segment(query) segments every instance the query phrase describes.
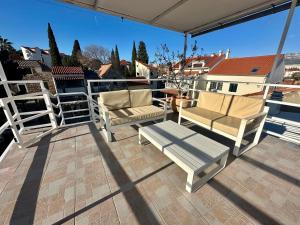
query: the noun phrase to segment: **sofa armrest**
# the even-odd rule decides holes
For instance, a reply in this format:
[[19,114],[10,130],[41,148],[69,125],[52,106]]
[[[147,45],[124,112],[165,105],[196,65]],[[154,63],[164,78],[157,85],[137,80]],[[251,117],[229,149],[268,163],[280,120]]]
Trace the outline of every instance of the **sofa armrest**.
[[251,120],[266,116],[267,114],[267,112],[266,112],[262,111],[264,112],[259,113],[255,115],[253,115],[242,119],[249,121],[250,120]]
[[166,119],[167,107],[167,101],[160,99],[156,98],[152,98],[153,101],[157,101],[163,103],[164,104],[164,108],[163,106],[164,109],[165,117]]

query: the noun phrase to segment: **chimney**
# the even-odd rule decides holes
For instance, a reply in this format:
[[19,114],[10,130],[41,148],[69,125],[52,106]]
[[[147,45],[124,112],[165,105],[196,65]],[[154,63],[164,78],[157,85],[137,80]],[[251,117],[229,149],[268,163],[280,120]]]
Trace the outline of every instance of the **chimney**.
[[227,49],[225,56],[225,59],[228,59],[230,56],[230,51],[231,53],[230,49]]
[[219,50],[219,54],[217,55],[221,56],[223,52],[221,51],[223,50]]

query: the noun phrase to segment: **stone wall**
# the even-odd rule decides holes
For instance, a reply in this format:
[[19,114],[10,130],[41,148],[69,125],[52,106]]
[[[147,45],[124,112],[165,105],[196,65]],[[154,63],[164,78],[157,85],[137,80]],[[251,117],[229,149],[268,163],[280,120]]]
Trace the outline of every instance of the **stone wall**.
[[[44,72],[40,73],[28,74],[23,77],[23,80],[40,80],[44,81],[44,84],[46,88],[48,88],[51,93],[54,94],[56,93],[55,89],[55,85],[54,85],[52,77],[52,73],[48,72]],[[37,92],[41,91],[40,89],[40,85],[38,84],[27,84],[27,88],[29,93]]]

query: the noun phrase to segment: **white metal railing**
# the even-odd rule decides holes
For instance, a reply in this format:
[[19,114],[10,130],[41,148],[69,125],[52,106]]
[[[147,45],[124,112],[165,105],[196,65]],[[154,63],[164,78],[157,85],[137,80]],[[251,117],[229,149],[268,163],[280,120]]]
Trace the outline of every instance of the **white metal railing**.
[[[83,123],[81,122],[75,122],[81,119],[85,119],[85,123],[91,121],[95,122],[100,119],[99,110],[97,102],[94,98],[99,95],[99,92],[93,92],[92,85],[96,83],[123,82],[136,82],[147,81],[148,83],[161,81],[169,84],[171,81],[167,79],[114,79],[110,80],[87,80],[87,93],[83,92],[64,93],[52,94],[44,87],[44,83],[41,81],[1,81],[0,85],[3,85],[8,97],[0,99],[0,105],[3,109],[8,121],[1,125],[0,130],[0,135],[7,129],[11,129],[13,133],[15,141],[21,147],[30,143],[31,142],[24,143],[21,136],[23,131],[47,127],[51,129],[34,138],[36,139],[42,137],[58,127],[65,126],[76,123]],[[268,115],[267,122],[282,126],[288,127],[287,130],[290,130],[294,133],[289,135],[279,133],[266,129],[264,130],[265,132],[295,143],[300,144],[300,121],[295,121],[292,119],[281,118],[277,116]],[[270,84],[253,83],[263,87],[263,97],[268,104],[272,104],[300,108],[300,104],[290,102],[275,100],[269,98],[271,92],[277,88],[287,88],[300,89],[300,85]],[[31,99],[43,99],[46,104],[46,109],[26,112],[19,112],[15,101],[33,100]],[[12,96],[9,85],[13,85],[14,84],[22,84],[26,85],[31,84],[35,84],[40,86],[41,91],[34,93],[25,94],[16,96]],[[208,82],[207,80],[203,80],[200,78],[188,78],[190,86],[187,90],[193,99],[197,97],[197,92],[204,91],[197,86],[197,82]],[[28,126],[24,126],[24,123],[28,122],[46,115],[49,115],[50,123]],[[86,107],[78,108],[74,107],[70,109],[63,109],[67,106],[78,105],[82,106],[86,102]],[[151,91],[156,92],[175,88],[157,88],[153,87]],[[78,98],[79,95],[81,99],[72,100],[72,96]],[[214,82],[233,82],[231,81],[223,81],[217,80]],[[56,114],[54,109],[59,110]],[[59,125],[56,123],[60,120]],[[244,83],[242,82],[234,82],[237,83]],[[10,105],[11,109],[7,106]]]

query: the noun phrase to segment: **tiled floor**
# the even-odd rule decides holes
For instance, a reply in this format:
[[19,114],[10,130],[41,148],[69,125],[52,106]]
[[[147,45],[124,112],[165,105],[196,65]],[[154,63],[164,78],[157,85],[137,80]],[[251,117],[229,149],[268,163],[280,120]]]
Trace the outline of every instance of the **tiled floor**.
[[93,124],[86,124],[56,131],[50,136],[45,137],[38,143],[27,149],[13,149],[0,164],[0,224],[101,224],[105,225],[124,224],[132,225],[137,224],[166,224],[173,225],[180,224],[184,225],[193,224],[289,224],[300,224],[300,147],[267,135],[258,146],[237,159],[232,156],[228,166],[212,180],[195,193],[190,194],[185,191],[185,184],[186,174],[155,148],[150,144],[143,146],[138,145],[137,131],[135,127],[123,127],[117,130],[114,137],[117,141],[107,144],[104,140],[102,135]]

